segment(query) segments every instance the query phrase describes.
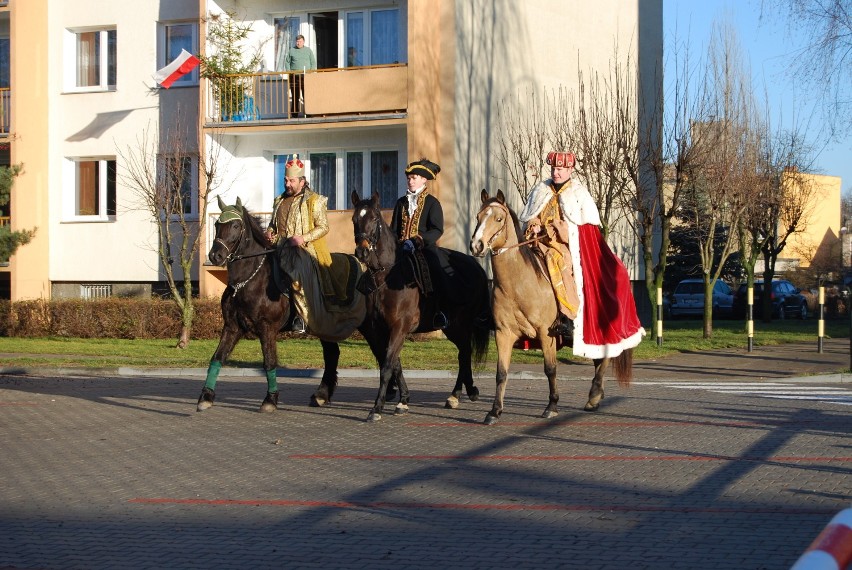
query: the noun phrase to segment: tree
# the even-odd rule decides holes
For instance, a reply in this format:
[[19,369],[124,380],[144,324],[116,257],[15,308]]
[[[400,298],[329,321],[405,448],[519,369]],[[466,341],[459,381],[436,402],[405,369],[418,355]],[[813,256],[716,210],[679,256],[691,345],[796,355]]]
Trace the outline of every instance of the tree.
[[[24,230],[12,231],[8,225],[4,225],[0,227],[0,262],[8,262],[10,258],[16,251],[20,247],[30,242],[35,235],[38,228],[31,230]],[[10,202],[11,198],[11,191],[14,183],[14,179],[23,172],[23,165],[18,164],[7,167],[0,167],[0,208],[6,209]]]
[[[751,184],[753,199],[748,205],[738,226],[739,246],[742,265],[748,287],[754,287],[756,261],[762,257],[764,264],[763,278],[765,283],[771,282],[774,277],[778,257],[786,247],[793,234],[805,231],[809,220],[816,204],[816,189],[813,179],[805,174],[813,165],[813,152],[800,129],[782,130],[772,134],[767,120],[758,161],[754,168]],[[762,303],[761,311],[762,319],[768,323],[771,319],[771,302],[767,299]]]
[[213,87],[214,97],[222,117],[231,117],[244,111],[244,102],[252,77],[244,77],[256,72],[262,60],[263,43],[250,50],[244,45],[252,29],[252,24],[237,20],[234,11],[208,16],[207,43],[214,48],[208,53],[198,55],[201,62],[201,77],[209,79]]
[[[146,129],[137,137],[136,146],[117,150],[124,168],[118,175],[137,197],[137,207],[148,212],[157,229],[157,251],[171,298],[180,312],[182,325],[177,347],[184,348],[188,345],[194,316],[192,277],[193,266],[198,260],[198,252],[204,232],[207,212],[208,198],[218,185],[219,151],[221,145],[215,144],[203,159],[199,158],[198,144],[189,137],[179,117],[160,138],[156,129]],[[197,199],[192,192],[193,180],[198,180]]]
[[728,259],[738,248],[735,229],[751,200],[751,174],[759,148],[757,111],[747,66],[743,60],[735,32],[730,23],[723,21],[715,23],[708,51],[706,73],[700,85],[698,113],[691,125],[692,144],[699,150],[699,157],[686,174],[689,181],[685,188],[685,213],[697,244],[705,297],[703,338],[712,338],[712,291]]
[[852,0],[763,0],[762,11],[778,18],[787,17],[790,29],[806,35],[806,44],[796,50],[792,63],[793,75],[810,89],[816,88],[821,92],[824,115],[835,132],[845,132],[852,124],[852,101],[849,96],[852,86],[852,75],[848,71],[852,65]]

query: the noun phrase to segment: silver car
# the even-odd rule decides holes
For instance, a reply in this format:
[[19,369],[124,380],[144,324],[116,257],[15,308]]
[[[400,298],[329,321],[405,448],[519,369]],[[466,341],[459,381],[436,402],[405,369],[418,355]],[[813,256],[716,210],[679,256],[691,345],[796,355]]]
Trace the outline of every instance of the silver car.
[[[704,284],[702,279],[685,279],[678,283],[671,295],[669,312],[672,317],[692,315],[697,316],[703,315],[704,307]],[[717,279],[714,285],[712,299],[714,316],[728,316],[732,313],[734,297],[732,289],[724,281]]]

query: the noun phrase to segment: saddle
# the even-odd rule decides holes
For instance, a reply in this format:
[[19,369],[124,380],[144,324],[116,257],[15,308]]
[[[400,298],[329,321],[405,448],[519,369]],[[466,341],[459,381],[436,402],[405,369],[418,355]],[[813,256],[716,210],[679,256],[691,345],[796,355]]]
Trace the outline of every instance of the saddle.
[[411,255],[405,257],[407,260],[411,274],[411,284],[416,286],[424,296],[430,296],[434,291],[434,286],[429,266],[425,256],[422,251],[417,250]]
[[356,287],[359,282],[362,275],[363,269],[359,261],[352,255],[341,253],[331,253],[332,263],[329,271],[331,278],[334,282],[335,290],[338,294],[333,296],[326,296],[325,301],[330,310],[334,310],[335,307],[350,307],[353,302],[355,294],[358,290]]

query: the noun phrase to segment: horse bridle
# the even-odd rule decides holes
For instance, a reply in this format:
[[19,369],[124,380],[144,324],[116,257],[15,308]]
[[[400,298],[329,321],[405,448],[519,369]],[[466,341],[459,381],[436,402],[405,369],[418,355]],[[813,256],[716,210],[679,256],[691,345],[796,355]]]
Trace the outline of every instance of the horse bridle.
[[503,210],[505,214],[505,217],[501,228],[490,237],[486,245],[492,256],[498,255],[508,248],[501,248],[497,250],[493,250],[492,244],[499,234],[505,234],[505,238],[508,239],[508,221],[511,217],[508,208],[497,202],[493,202],[489,207],[497,206]]
[[[253,257],[263,256],[276,250],[272,249],[266,249],[258,253],[246,255],[238,255],[238,251],[241,249],[245,235],[245,226],[242,218],[233,220],[240,222],[240,232],[237,244],[232,252],[222,238],[216,237],[213,243],[218,243],[228,252],[223,265],[229,264],[235,261]],[[259,263],[251,275],[247,279],[232,286],[235,294],[244,287],[257,275],[264,263],[266,257],[262,257]]]

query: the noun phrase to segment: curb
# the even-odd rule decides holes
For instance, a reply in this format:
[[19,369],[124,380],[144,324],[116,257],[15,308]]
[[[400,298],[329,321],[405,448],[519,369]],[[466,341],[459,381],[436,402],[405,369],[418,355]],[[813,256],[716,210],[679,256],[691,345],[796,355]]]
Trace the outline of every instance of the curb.
[[[205,379],[207,368],[145,368],[123,367],[110,368],[60,367],[0,367],[0,376],[121,377],[153,377]],[[763,378],[762,381],[776,381],[806,383],[852,383],[852,373],[834,373],[830,374],[792,377]],[[277,378],[314,379],[322,379],[323,369],[297,369],[277,368]],[[406,369],[405,376],[412,379],[456,379],[456,372],[449,370],[420,370]],[[265,372],[259,368],[236,368],[222,367],[220,377],[265,379]],[[378,369],[354,369],[340,368],[337,375],[342,378],[378,379]],[[692,378],[634,378],[634,382],[677,383],[703,382],[708,379]],[[544,373],[523,370],[508,373],[508,378],[516,380],[546,380]],[[495,379],[495,372],[473,372],[473,378],[478,381]]]

